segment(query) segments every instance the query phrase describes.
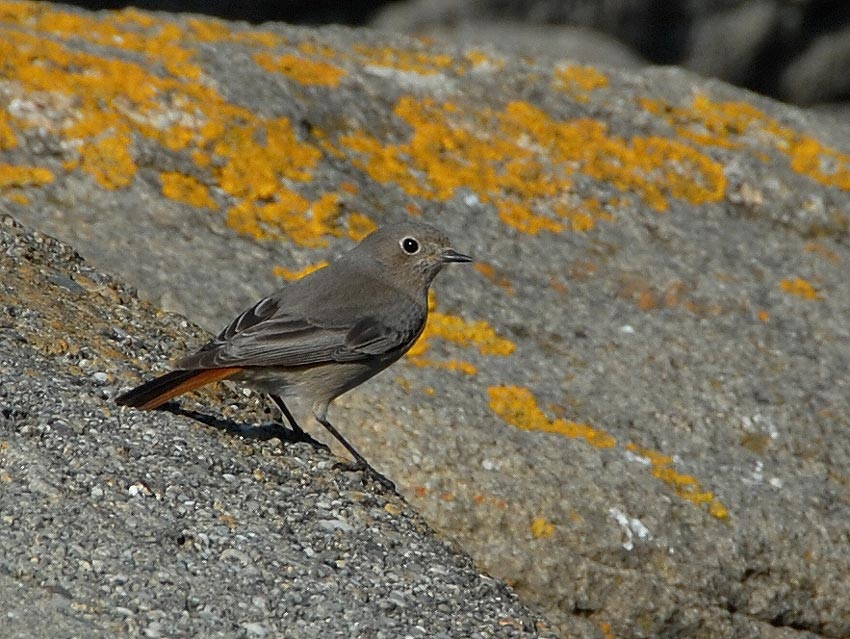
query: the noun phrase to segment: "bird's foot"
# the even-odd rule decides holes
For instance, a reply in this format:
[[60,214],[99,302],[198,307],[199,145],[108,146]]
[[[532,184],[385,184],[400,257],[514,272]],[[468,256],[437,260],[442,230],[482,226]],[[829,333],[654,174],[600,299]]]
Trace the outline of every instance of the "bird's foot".
[[314,438],[308,433],[301,429],[294,429],[277,422],[255,428],[264,434],[266,438],[276,437],[284,442],[291,443],[309,443],[313,448],[323,450],[330,453],[331,449],[325,444]]
[[397,492],[394,482],[381,473],[376,470],[364,459],[361,459],[350,462],[339,462],[333,466],[334,468],[342,470],[345,472],[363,472],[364,480],[367,476],[370,480],[379,484],[385,489],[391,492]]

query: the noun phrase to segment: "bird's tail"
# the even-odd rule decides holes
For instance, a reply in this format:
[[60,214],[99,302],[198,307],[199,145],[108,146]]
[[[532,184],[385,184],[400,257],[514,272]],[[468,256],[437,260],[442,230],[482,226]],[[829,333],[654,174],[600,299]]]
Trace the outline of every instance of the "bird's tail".
[[239,367],[193,370],[177,370],[164,374],[122,394],[116,398],[116,404],[139,408],[145,410],[155,409],[171,399],[177,396],[213,382],[223,380],[243,369]]

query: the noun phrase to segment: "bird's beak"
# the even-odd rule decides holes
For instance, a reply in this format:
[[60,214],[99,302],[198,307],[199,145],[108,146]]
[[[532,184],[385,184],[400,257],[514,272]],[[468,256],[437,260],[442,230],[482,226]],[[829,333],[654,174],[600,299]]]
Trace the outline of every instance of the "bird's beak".
[[453,249],[446,249],[440,256],[441,261],[445,263],[461,263],[472,262],[473,258],[467,255],[458,252]]

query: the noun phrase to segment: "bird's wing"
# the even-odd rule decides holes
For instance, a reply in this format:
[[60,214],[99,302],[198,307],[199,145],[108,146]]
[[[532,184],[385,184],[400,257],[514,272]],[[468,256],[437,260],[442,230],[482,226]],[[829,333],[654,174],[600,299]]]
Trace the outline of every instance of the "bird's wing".
[[334,362],[353,362],[393,353],[409,345],[421,331],[424,324],[425,314],[410,310],[410,302],[400,299],[385,310],[388,320],[380,322],[370,315],[356,320],[353,325],[335,320],[319,319],[288,312],[282,308],[284,301],[280,296],[272,296],[261,300],[238,316],[213,340],[196,353],[178,361],[177,367],[187,369],[201,369],[227,367],[292,367]]
[[338,362],[347,362],[383,356],[399,356],[409,348],[424,328],[426,314],[414,311],[409,307],[403,312],[396,312],[387,320],[380,320],[373,316],[366,317],[357,322],[346,334],[345,343],[334,352],[333,359]]

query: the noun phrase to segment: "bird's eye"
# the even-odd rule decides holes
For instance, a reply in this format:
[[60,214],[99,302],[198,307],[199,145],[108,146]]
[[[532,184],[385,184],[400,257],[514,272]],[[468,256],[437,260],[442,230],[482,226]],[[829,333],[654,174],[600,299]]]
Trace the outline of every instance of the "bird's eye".
[[401,240],[400,244],[404,252],[409,255],[413,255],[419,252],[420,248],[420,244],[415,238],[411,237],[406,237]]

